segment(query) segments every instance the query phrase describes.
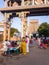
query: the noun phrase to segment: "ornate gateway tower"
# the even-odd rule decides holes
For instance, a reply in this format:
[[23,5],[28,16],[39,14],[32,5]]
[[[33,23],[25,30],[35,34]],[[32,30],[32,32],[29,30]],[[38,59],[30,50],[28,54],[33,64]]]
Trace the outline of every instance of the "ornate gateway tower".
[[[5,20],[4,21],[5,24],[4,29],[4,35],[3,39],[5,42],[6,38],[9,40],[10,40],[10,32],[11,20],[13,17],[17,17],[21,18],[22,23],[21,21],[22,25],[21,23],[22,28],[22,32],[20,33],[22,33],[22,37],[26,35],[27,29],[27,17],[30,16],[38,16],[45,15],[49,15],[49,0],[4,0],[5,4],[5,8],[0,8],[0,12],[4,15],[5,19],[4,17]],[[8,32],[7,34],[7,30],[9,30]],[[8,34],[8,38],[7,36]],[[8,24],[7,25],[7,23],[8,23]]]

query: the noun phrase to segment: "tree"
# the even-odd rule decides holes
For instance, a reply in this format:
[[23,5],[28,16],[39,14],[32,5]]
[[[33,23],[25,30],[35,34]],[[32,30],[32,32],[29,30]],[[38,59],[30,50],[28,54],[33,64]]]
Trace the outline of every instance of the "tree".
[[15,32],[19,33],[18,29],[12,28],[11,27],[10,34],[11,38],[14,34],[14,32]]
[[48,37],[49,35],[49,25],[46,21],[45,23],[42,23],[39,27],[38,31],[40,36],[42,36],[43,35]]

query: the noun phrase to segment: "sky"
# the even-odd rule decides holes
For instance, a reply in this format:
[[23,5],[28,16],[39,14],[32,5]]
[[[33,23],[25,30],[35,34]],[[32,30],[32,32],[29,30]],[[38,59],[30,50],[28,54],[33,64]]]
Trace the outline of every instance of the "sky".
[[[38,19],[39,21],[39,25],[44,22],[45,22],[49,23],[49,16],[48,15],[46,16],[37,16],[27,17],[27,20],[28,24],[31,20],[35,19]],[[21,32],[21,19],[17,17],[16,17],[12,19],[13,21],[12,25],[10,26],[16,28]],[[4,0],[0,0],[0,8],[4,8],[5,7]],[[1,23],[4,19],[4,17],[2,13],[0,11],[0,21]],[[0,30],[3,30],[3,28],[0,28]]]

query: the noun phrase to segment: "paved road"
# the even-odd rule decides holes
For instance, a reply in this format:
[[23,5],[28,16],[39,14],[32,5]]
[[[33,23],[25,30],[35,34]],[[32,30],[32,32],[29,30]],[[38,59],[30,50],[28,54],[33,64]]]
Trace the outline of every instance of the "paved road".
[[43,49],[35,48],[31,47],[30,49],[30,53],[28,53],[28,54],[24,56],[25,55],[21,55],[10,57],[5,57],[4,59],[4,63],[1,63],[0,65],[49,65],[49,48],[47,49]]

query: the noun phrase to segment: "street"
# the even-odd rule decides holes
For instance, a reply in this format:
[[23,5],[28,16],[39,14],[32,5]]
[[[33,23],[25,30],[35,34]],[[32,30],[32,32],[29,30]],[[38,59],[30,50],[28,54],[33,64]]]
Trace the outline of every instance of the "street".
[[22,55],[17,55],[9,57],[5,56],[6,57],[1,57],[5,60],[1,63],[0,61],[0,65],[49,65],[49,48],[45,49],[33,48],[32,46],[30,49],[30,52],[25,55],[26,56]]

